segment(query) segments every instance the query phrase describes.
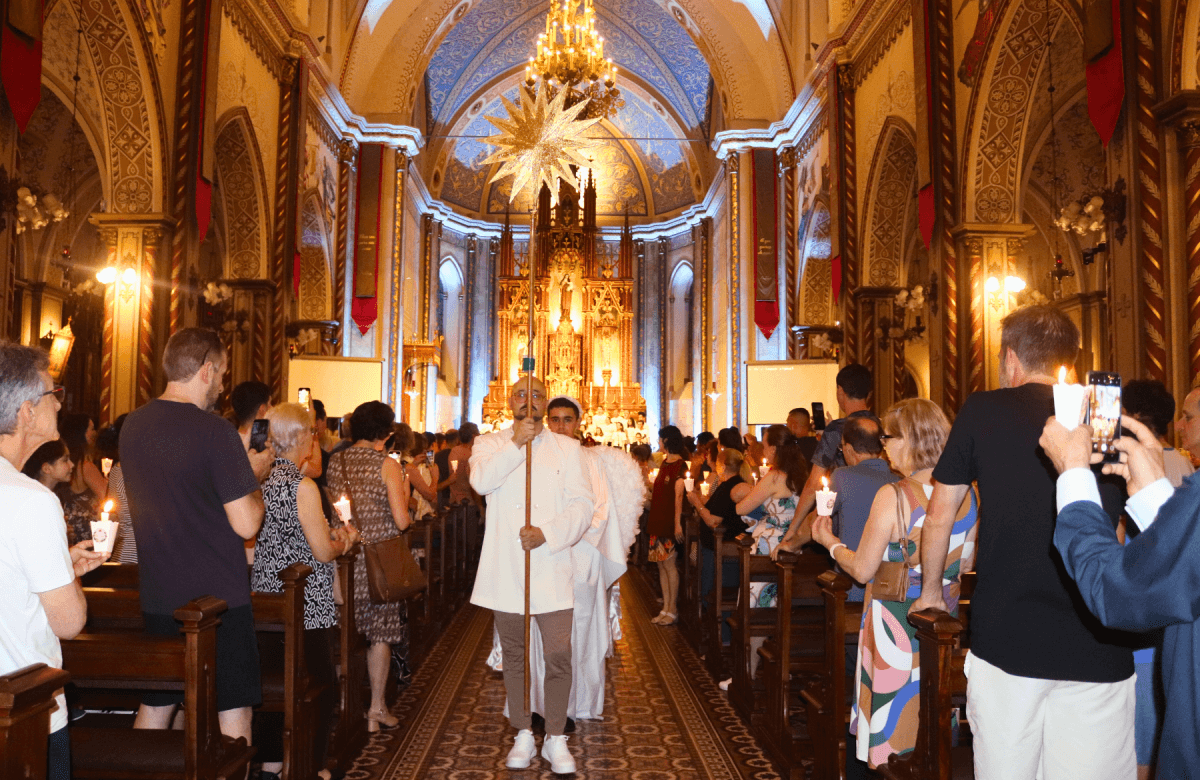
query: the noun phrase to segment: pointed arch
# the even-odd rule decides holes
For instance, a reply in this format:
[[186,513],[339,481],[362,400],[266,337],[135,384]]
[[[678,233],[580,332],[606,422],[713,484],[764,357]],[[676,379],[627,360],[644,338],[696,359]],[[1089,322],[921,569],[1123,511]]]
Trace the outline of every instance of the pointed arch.
[[862,278],[869,286],[897,286],[903,283],[906,249],[910,238],[916,230],[916,199],[915,195],[917,154],[914,133],[908,123],[896,116],[889,116],[885,121],[877,142],[871,167],[861,235],[864,252]]
[[226,112],[218,121],[215,151],[216,185],[219,190],[223,213],[224,237],[224,275],[230,278],[249,279],[265,278],[268,267],[268,251],[266,187],[261,156],[248,111],[242,106]]
[[331,255],[328,225],[324,223],[323,210],[319,194],[314,189],[303,197],[300,219],[301,236],[300,245],[301,257],[298,310],[299,320],[328,320],[332,309],[331,290],[332,273],[329,259]]
[[800,274],[801,282],[796,292],[797,298],[796,310],[801,318],[803,325],[833,325],[831,217],[827,199],[822,195],[815,199],[812,212],[806,223],[806,232],[802,239],[801,255],[803,266]]

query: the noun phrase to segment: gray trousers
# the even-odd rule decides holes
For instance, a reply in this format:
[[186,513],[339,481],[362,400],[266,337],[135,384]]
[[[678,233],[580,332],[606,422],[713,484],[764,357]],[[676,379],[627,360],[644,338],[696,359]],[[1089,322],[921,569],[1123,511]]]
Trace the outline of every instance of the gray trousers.
[[[542,638],[545,669],[544,686],[546,735],[562,736],[566,727],[567,711],[572,683],[572,660],[571,639],[574,610],[568,609],[531,616]],[[522,614],[494,611],[494,623],[500,639],[503,659],[503,674],[510,716],[510,724],[519,730],[531,728],[531,714],[524,706],[526,683],[524,676],[524,618]]]

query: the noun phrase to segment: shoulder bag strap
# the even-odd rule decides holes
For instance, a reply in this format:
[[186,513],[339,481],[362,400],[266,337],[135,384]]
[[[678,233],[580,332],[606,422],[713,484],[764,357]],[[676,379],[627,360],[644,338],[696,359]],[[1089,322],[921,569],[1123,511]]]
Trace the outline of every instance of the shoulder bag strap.
[[896,508],[896,523],[900,531],[900,540],[903,562],[909,566],[908,543],[908,525],[904,518],[904,492],[899,483],[892,483],[893,490],[895,491],[897,503]]

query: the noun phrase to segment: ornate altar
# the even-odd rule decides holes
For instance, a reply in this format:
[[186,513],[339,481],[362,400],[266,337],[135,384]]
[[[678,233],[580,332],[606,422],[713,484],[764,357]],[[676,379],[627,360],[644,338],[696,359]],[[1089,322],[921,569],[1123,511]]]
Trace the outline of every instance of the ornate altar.
[[626,418],[644,414],[646,405],[633,373],[633,344],[634,294],[632,237],[626,225],[618,252],[607,251],[599,236],[595,219],[596,190],[590,172],[586,172],[582,202],[575,187],[560,179],[558,206],[551,206],[548,188],[543,186],[539,195],[537,229],[534,239],[534,338],[531,346],[527,326],[529,252],[515,249],[510,225],[506,222],[498,258],[496,332],[498,379],[490,384],[483,411],[485,418],[496,416],[506,405],[511,385],[520,378],[521,361],[532,346],[539,376],[545,383],[550,396],[569,395],[579,399],[587,411],[604,411],[610,417]]

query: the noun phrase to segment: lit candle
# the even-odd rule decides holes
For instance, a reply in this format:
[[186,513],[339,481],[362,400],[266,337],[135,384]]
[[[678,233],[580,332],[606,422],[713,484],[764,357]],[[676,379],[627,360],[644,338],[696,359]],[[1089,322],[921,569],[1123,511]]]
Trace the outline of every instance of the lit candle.
[[110,521],[110,514],[113,508],[114,503],[112,499],[107,500],[103,506],[101,514],[101,520],[105,522]]
[[759,469],[761,476],[765,478],[771,470],[771,466],[767,464],[762,464],[764,465],[760,465]]
[[687,492],[692,492],[694,488],[694,479],[691,475],[690,470],[686,474],[684,482],[685,482],[685,488]]
[[110,458],[101,458],[101,467],[103,476],[106,478],[108,477],[111,470],[114,461]]
[[816,491],[816,507],[818,515],[827,517],[832,515],[834,504],[837,493],[828,489],[828,477],[821,477],[822,485],[821,490]]
[[710,485],[706,482],[701,482],[700,489],[702,496],[707,497],[710,491]]
[[343,495],[340,500],[334,503],[334,507],[338,514],[341,521],[345,524],[350,524],[352,519],[351,506],[347,497]]
[[458,468],[459,460],[451,460],[450,463],[452,473],[456,473]]
[[1066,383],[1067,370],[1064,365],[1060,370],[1058,383],[1053,385],[1053,392],[1055,411],[1055,416],[1060,423],[1069,430],[1072,430],[1082,422],[1083,405],[1087,389],[1084,385]]
[[93,548],[95,552],[112,554],[118,531],[118,523],[110,519],[114,504],[113,500],[109,499],[104,504],[100,516],[100,520],[90,522],[92,534]]

